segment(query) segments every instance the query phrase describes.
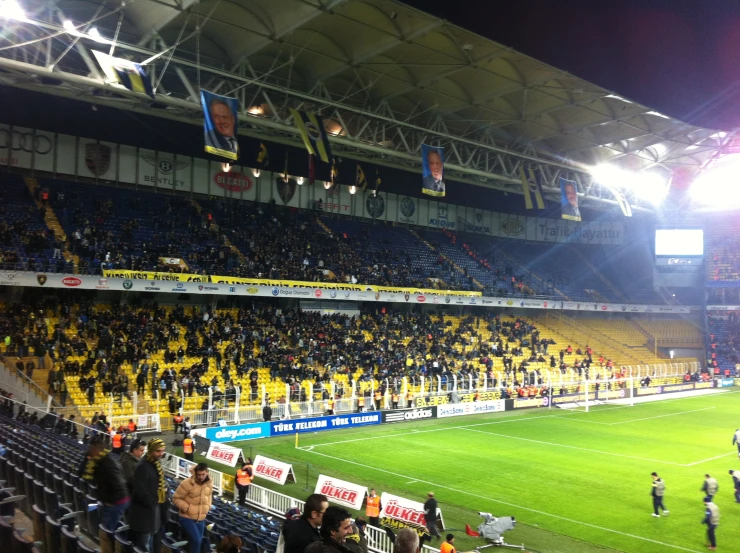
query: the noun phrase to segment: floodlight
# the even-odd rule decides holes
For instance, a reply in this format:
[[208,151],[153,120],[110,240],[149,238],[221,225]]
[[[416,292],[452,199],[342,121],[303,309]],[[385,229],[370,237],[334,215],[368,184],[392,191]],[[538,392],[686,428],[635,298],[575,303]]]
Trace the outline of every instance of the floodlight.
[[302,185],[304,181],[304,177],[300,176],[297,179],[297,183],[298,185]]
[[636,196],[656,205],[660,204],[666,196],[668,191],[668,182],[660,174],[653,172],[632,172],[612,165],[602,164],[591,169],[591,173],[595,181],[611,189],[629,189],[633,190]]
[[28,20],[22,8],[16,0],[0,0],[0,17],[11,20],[24,21]]
[[698,175],[691,187],[690,192],[692,199],[698,203],[706,205],[714,205],[729,208],[736,207],[740,202],[740,186],[738,186],[736,176],[737,175],[738,165],[733,163],[711,169]]
[[72,32],[76,30],[76,28],[74,24],[71,20],[65,20],[63,23],[63,28],[68,32]]
[[96,27],[91,27],[89,31],[88,32],[87,36],[93,40],[100,43],[107,43],[108,41],[101,35],[100,34]]
[[353,195],[356,193],[356,186],[353,185],[349,187],[349,192],[352,196]]
[[634,175],[635,177],[633,188],[636,195],[646,200],[655,205],[659,205],[665,198],[668,192],[668,182],[660,175],[656,173],[639,173]]

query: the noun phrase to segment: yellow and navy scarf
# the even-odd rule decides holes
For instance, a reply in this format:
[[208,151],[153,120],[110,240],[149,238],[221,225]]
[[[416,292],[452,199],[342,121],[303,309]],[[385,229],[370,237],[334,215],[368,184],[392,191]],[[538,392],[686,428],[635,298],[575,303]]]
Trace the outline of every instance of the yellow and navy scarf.
[[88,458],[85,467],[82,478],[87,481],[93,481],[96,468],[100,461],[107,456],[111,451],[104,449],[97,455],[93,457]]
[[167,490],[163,468],[162,467],[160,461],[153,457],[153,452],[166,445],[164,441],[160,439],[152,439],[147,446],[147,451],[146,460],[154,465],[157,471],[158,477],[158,503],[165,503]]

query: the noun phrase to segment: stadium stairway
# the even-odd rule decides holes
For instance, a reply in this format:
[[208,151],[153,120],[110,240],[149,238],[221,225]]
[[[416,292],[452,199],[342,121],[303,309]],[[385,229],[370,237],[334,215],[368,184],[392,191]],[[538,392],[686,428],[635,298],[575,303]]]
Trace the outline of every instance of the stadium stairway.
[[[610,281],[606,277],[582,252],[579,248],[575,247],[568,247],[590,271],[591,270],[608,289],[621,301],[627,302],[628,300],[622,292]],[[604,301],[606,301],[605,297]]]
[[[421,242],[436,254],[443,258],[446,261],[458,272],[463,275],[467,276],[464,270],[460,266],[438,249],[436,249],[413,229],[409,229],[409,231],[415,238]],[[484,287],[479,281],[474,278],[470,277],[472,281],[481,291]]]
[[[243,264],[247,261],[244,255],[237,246],[233,244],[226,234],[222,234],[223,241],[224,245],[237,255],[240,263]],[[200,216],[204,208],[194,199],[190,199],[191,204]],[[214,217],[211,223],[211,229],[215,226],[215,230],[218,230],[220,228]]]
[[[79,257],[70,252],[70,245],[67,239],[67,236],[50,204],[49,202],[45,207],[44,220],[46,225],[56,238],[63,242],[64,246],[62,254],[66,261],[73,264],[75,275],[78,271],[79,261]],[[41,202],[35,199],[37,197],[36,192],[40,185],[35,177],[23,176],[24,180],[35,203],[38,208],[42,207]]]
[[331,230],[321,219],[317,217],[316,222],[318,225],[326,234],[331,236],[333,234]]
[[535,319],[537,325],[542,326],[562,336],[565,344],[583,348],[588,344],[594,351],[594,358],[603,355],[606,359],[610,359],[619,365],[639,365],[646,364],[652,360],[653,355],[645,348],[643,352],[635,352],[630,348],[577,321],[562,314],[554,315],[548,313]]

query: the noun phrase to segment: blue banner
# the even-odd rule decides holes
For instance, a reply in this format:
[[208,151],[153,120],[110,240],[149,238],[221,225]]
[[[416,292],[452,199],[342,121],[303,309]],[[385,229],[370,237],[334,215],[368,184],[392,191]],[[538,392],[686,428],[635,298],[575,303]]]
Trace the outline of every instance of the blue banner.
[[425,145],[422,145],[422,193],[437,197],[444,197],[446,193],[444,174],[444,148]]
[[298,433],[304,433],[363,426],[380,424],[382,420],[380,412],[362,414],[340,415],[303,419],[288,420],[269,423],[271,427],[271,435],[275,436]]
[[227,442],[248,440],[260,438],[270,437],[270,424],[266,422],[258,423],[220,427],[210,427],[205,429],[205,437],[209,440],[222,443]]

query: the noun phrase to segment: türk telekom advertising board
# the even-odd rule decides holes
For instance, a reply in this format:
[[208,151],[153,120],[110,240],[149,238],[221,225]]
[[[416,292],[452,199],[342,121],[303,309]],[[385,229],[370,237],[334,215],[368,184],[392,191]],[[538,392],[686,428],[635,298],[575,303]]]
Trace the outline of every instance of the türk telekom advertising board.
[[279,461],[258,455],[254,458],[253,472],[255,477],[261,478],[283,485],[289,480],[292,482],[296,481],[292,465]]
[[324,475],[319,475],[314,493],[322,494],[326,496],[330,502],[334,503],[356,510],[360,509],[367,491],[366,487],[342,480]]
[[[407,527],[411,528],[418,532],[420,536],[429,536],[429,532],[426,528],[426,520],[424,514],[424,507],[422,503],[384,492],[381,495],[381,500],[382,510],[380,514],[381,520],[381,526],[395,530]],[[437,526],[439,530],[444,530],[444,524],[441,511],[438,507],[437,512]]]

